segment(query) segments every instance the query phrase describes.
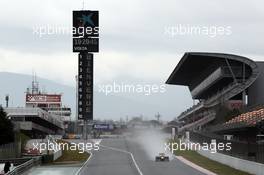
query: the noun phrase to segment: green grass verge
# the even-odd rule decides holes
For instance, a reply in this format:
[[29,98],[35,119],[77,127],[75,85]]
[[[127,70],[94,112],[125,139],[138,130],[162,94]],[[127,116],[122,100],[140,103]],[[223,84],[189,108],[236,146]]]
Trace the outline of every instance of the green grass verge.
[[[66,162],[64,163],[71,162],[84,162],[89,158],[90,154],[86,152],[82,153],[78,153],[80,152],[77,150],[72,150],[68,149],[70,150],[62,150],[62,156],[55,161],[54,162],[54,163],[58,163],[59,162],[61,163]],[[57,142],[59,143],[66,143],[71,144],[69,143],[61,140],[59,141]]]
[[177,156],[181,156],[197,165],[202,167],[206,169],[219,175],[250,175],[250,174],[233,168],[231,167],[220,163],[212,160],[201,155],[195,151],[188,150],[184,151],[176,150],[178,151],[174,151],[174,154]]

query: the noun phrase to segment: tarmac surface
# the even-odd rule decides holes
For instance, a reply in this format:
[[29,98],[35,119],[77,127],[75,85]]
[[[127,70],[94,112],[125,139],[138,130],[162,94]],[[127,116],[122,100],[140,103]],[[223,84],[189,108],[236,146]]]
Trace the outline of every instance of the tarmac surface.
[[124,138],[115,138],[103,139],[100,144],[100,151],[93,151],[91,157],[87,163],[85,164],[80,172],[81,175],[205,175],[197,170],[183,163],[174,157],[173,156],[169,162],[154,162],[155,156],[151,158],[147,155],[145,150],[137,143],[123,137]]

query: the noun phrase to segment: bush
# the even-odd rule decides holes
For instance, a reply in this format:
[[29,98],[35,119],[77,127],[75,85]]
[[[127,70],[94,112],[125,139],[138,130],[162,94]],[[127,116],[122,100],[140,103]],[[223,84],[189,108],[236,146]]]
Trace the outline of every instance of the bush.
[[0,107],[0,146],[1,144],[5,144],[9,143],[14,142],[14,135],[13,126],[12,122],[8,119],[7,120],[7,115],[1,106]]

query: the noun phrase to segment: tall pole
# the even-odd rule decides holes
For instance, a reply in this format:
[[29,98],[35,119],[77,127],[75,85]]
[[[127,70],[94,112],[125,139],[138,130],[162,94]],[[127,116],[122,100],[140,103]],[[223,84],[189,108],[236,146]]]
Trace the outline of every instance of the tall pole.
[[[77,119],[83,121],[83,138],[87,139],[88,130],[87,127],[90,121],[93,121],[93,61],[93,52],[99,52],[99,12],[90,10],[84,10],[84,0],[83,2],[83,9],[79,11],[73,11],[73,28],[77,32],[73,32],[73,52],[79,52],[78,59],[78,87],[77,89],[78,97],[76,98],[77,102]],[[85,32],[85,34],[79,32],[80,26],[86,31],[88,30],[89,32]]]
[[87,120],[84,120],[83,130],[83,134],[84,140],[87,140],[87,126],[86,128],[87,124]]
[[[242,93],[242,96],[243,106],[246,106],[246,93],[245,89]],[[245,83],[245,63],[243,63],[243,86]]]
[[6,101],[6,108],[8,108],[9,104],[9,95],[6,95],[5,99]]
[[76,84],[76,109],[75,113],[76,111],[75,117],[76,117],[74,121],[74,133],[77,133],[78,131],[78,81],[79,83],[78,79],[78,75],[75,76]]

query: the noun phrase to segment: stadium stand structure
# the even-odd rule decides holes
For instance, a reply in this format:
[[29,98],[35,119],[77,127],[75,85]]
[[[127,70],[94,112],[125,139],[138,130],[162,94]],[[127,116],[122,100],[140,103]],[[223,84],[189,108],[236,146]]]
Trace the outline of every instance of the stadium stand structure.
[[7,117],[11,119],[14,125],[15,130],[19,130],[23,132],[25,134],[33,138],[43,137],[48,134],[61,134],[64,132],[64,128],[63,121],[55,115],[51,114],[44,110],[40,108],[34,107],[36,108],[13,107],[10,107],[4,109],[7,114]]
[[[264,66],[264,62],[256,62],[248,58],[236,55],[219,53],[187,52],[184,55],[171,74],[166,82],[166,84],[187,86],[189,89],[193,100],[200,101],[182,113],[176,118],[180,122],[185,124],[178,128],[179,133],[186,130],[202,130],[207,128],[214,124],[218,124],[219,119],[222,120],[225,117],[217,115],[220,106],[225,106],[230,110],[243,108],[249,106],[257,105],[261,103],[264,104],[264,95],[261,93],[264,88],[264,76],[263,72]],[[230,121],[230,122],[244,119],[250,123],[259,122],[253,117],[244,117],[247,116],[253,116],[257,112],[250,112],[252,113],[243,114],[239,117]],[[228,122],[226,124],[227,127]]]
[[221,153],[235,157],[261,163],[264,163],[264,95],[263,91],[264,87],[264,62],[256,62],[248,58],[236,55],[218,53],[186,52],[171,74],[166,82],[166,84],[187,86],[193,99],[199,102],[182,113],[174,120],[178,122],[177,129],[178,136],[184,135],[185,131],[189,131],[189,138],[192,142],[199,143],[211,143],[213,139],[218,143],[231,143],[232,147],[232,151],[218,151]]

